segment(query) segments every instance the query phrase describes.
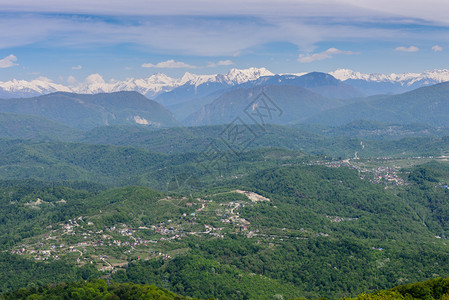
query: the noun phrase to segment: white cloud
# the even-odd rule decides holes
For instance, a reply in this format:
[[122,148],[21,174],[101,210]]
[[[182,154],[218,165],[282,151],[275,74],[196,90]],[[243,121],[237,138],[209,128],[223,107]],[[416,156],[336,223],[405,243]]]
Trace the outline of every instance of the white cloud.
[[395,51],[410,52],[418,52],[419,50],[419,48],[415,46],[403,47],[405,46],[402,46],[395,48]]
[[434,45],[433,47],[432,45],[432,50],[436,52],[444,50],[442,49],[444,48],[438,45]]
[[[129,5],[121,0],[87,0],[71,1],[49,0],[36,1],[30,0],[17,0],[3,3],[2,10],[6,12],[0,19],[0,28],[8,28],[8,30],[0,30],[0,49],[22,46],[39,42],[48,46],[90,48],[126,44],[136,45],[146,49],[151,53],[161,53],[169,55],[193,55],[214,57],[238,55],[265,44],[284,42],[294,44],[303,52],[312,51],[317,43],[345,41],[363,40],[403,43],[419,43],[423,40],[449,43],[449,35],[447,31],[431,29],[438,20],[430,17],[431,23],[418,19],[420,13],[435,9],[434,18],[438,12],[447,23],[446,9],[442,9],[443,1],[436,5],[426,5],[410,0],[414,3],[409,14],[397,14],[398,9],[391,9],[391,5],[399,6],[404,0],[399,0],[390,5],[378,5],[376,0],[359,1],[355,0],[281,0],[277,1],[261,0],[230,0],[225,2],[205,0],[191,0],[187,6],[184,0],[133,0],[134,5]],[[418,24],[424,27],[429,26],[428,30],[406,30],[397,24]],[[423,7],[419,10],[412,8],[416,5]],[[377,0],[384,3],[388,0]],[[220,18],[225,15],[230,18]]]
[[438,22],[447,23],[447,18],[448,4],[447,0],[430,0],[426,1],[416,0],[397,0],[393,1],[389,0],[340,0],[348,5],[353,6],[372,11],[376,11],[379,13],[403,16],[405,18],[413,18],[430,21],[431,23]]
[[202,16],[209,15],[221,16],[226,15],[271,15],[275,13],[282,16],[340,16],[344,18],[348,16],[359,16],[364,17],[368,15],[391,15],[398,16],[398,12],[405,18],[415,18],[427,20],[447,22],[447,0],[430,0],[426,1],[418,0],[363,0],[279,0],[275,1],[269,0],[233,0],[221,1],[199,0],[190,0],[187,5],[185,0],[173,0],[169,1],[163,0],[131,0],[132,5],[122,0],[80,0],[74,1],[44,0],[40,1],[30,0],[17,0],[13,1],[2,1],[2,11],[13,12],[76,13],[104,15],[158,16],[175,15],[181,16],[186,15],[198,15]]
[[92,74],[88,76],[87,76],[84,82],[88,85],[93,84],[105,84],[105,81],[101,75],[97,73],[93,74]]
[[207,67],[211,67],[224,66],[234,65],[235,63],[230,60],[221,60],[215,63],[213,62],[210,62],[207,66]]
[[11,54],[11,55],[8,56],[2,59],[0,59],[0,68],[7,68],[12,67],[18,65],[18,64],[14,63],[18,60],[16,56]]
[[360,54],[357,52],[340,50],[336,48],[330,48],[322,52],[303,55],[305,54],[300,54],[298,58],[298,61],[302,63],[309,63],[326,59],[331,58],[332,56],[340,54],[351,55]]
[[[117,17],[116,22],[111,22],[109,18],[71,17],[58,14],[50,17],[36,12],[27,14],[15,13],[7,14],[0,19],[0,28],[6,28],[10,30],[0,30],[0,48],[18,47],[34,43],[42,43],[50,47],[90,48],[132,43],[144,47],[152,53],[160,53],[173,55],[226,56],[237,55],[257,46],[281,41],[294,44],[302,51],[311,51],[316,43],[330,40],[334,41],[354,39],[362,40],[403,41],[415,40],[423,37],[435,40],[445,41],[438,32],[432,35],[427,32],[405,32],[397,27],[377,26],[379,22],[389,22],[377,16],[345,18],[351,16],[354,12],[344,12],[342,16],[334,13],[334,17],[326,12],[315,11],[309,16],[303,13],[309,9],[297,11],[291,10],[291,14],[284,17],[272,14],[252,16],[251,14],[244,16],[237,13],[233,18],[226,18],[179,16],[174,19],[163,15],[157,18],[138,16],[131,18],[124,16]],[[313,4],[310,9],[316,9],[320,4]],[[104,12],[98,11],[99,16]],[[253,8],[260,8],[257,4]]]
[[73,86],[74,85],[78,84],[78,82],[74,76],[70,75],[69,77],[68,75],[67,82],[68,84]]
[[82,68],[82,66],[81,65],[77,65],[77,66],[72,67],[72,69],[77,70],[83,69]]
[[53,81],[47,77],[43,76],[40,76],[35,80],[47,82],[49,83],[52,83]]
[[169,60],[161,62],[160,62],[156,64],[148,63],[146,63],[142,64],[142,67],[147,68],[196,68],[196,66],[190,65],[183,62],[177,62],[173,60]]

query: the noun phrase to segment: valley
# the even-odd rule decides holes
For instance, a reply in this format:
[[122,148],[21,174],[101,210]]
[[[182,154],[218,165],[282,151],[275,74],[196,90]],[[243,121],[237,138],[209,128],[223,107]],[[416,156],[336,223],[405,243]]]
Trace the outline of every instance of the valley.
[[447,97],[447,83],[425,86],[403,94],[367,96],[348,80],[342,81],[329,74],[316,72],[294,75],[279,75],[253,68],[248,70],[233,70],[227,76],[185,77],[178,87],[161,85],[155,101],[135,92],[80,94],[64,92],[19,99],[0,99],[0,268],[0,294],[58,283],[102,286],[103,280],[122,289],[129,281],[140,285],[133,290],[146,289],[147,283],[165,288],[184,297],[228,299],[346,298],[435,278],[449,277],[448,235],[449,132],[444,105]]
[[[188,285],[194,282],[201,285],[201,292],[192,290],[187,294],[202,298],[209,294],[219,298],[227,296],[229,284],[236,285],[251,298],[260,293],[260,285],[269,280],[272,288],[264,290],[266,295],[280,293],[288,297],[325,295],[329,297],[342,297],[348,293],[345,288],[335,291],[324,287],[316,292],[310,289],[321,276],[303,277],[293,285],[284,277],[299,270],[312,274],[319,270],[329,276],[341,276],[337,282],[355,287],[352,293],[360,293],[368,288],[355,283],[345,269],[364,277],[373,273],[392,276],[388,281],[377,280],[373,289],[382,289],[432,276],[449,274],[444,264],[429,268],[437,260],[430,255],[437,255],[439,261],[449,259],[445,254],[447,250],[445,219],[442,206],[421,202],[420,192],[430,197],[447,197],[445,187],[449,178],[449,167],[446,156],[432,157],[375,158],[369,159],[352,158],[337,160],[309,157],[293,164],[289,157],[293,153],[272,150],[263,154],[280,163],[243,171],[237,168],[220,181],[207,180],[207,173],[198,185],[178,185],[163,193],[142,187],[107,188],[79,183],[79,187],[68,182],[50,184],[22,179],[15,183],[4,181],[1,189],[3,218],[8,218],[12,212],[28,215],[29,227],[20,227],[0,237],[4,254],[50,266],[59,262],[90,270],[88,274],[116,281],[151,282],[182,294]],[[199,268],[216,274],[208,279],[216,285],[221,281],[222,290],[210,289],[198,280],[205,278],[188,275],[192,268]],[[410,248],[413,243],[420,243],[430,254],[424,256],[421,250]],[[414,266],[401,256],[406,253],[421,264]],[[259,263],[261,259],[273,261],[271,265],[280,269],[267,269],[267,265]],[[280,259],[292,251],[298,252],[294,257]],[[420,179],[421,170],[426,170],[428,176]],[[15,221],[4,219],[9,228]],[[324,258],[322,253],[333,253],[332,257]],[[334,269],[327,269],[324,265],[331,265]],[[421,275],[409,276],[416,271]]]

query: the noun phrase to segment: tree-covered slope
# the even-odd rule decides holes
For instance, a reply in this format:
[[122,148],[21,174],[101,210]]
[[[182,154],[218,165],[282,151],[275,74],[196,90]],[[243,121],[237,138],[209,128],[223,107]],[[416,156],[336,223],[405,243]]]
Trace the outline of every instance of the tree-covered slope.
[[100,94],[90,95],[58,92],[51,94],[29,98],[9,99],[0,99],[0,112],[40,116],[66,125],[72,127],[82,129],[87,129],[102,125],[125,124],[142,124],[158,128],[177,125],[177,122],[172,114],[157,102],[151,100],[136,92],[120,92],[105,94]]
[[363,101],[322,112],[310,117],[306,122],[327,125],[340,125],[357,120],[365,120],[389,123],[398,123],[402,124],[413,123],[422,123],[437,126],[447,127],[449,125],[448,118],[449,112],[448,108],[449,98],[449,83],[445,82],[427,87],[423,87],[409,92],[398,95],[380,97],[378,99]]
[[19,139],[52,140],[61,140],[66,141],[75,140],[81,137],[81,131],[75,129],[58,122],[52,121],[46,118],[38,116],[14,114],[8,113],[0,113],[0,138]]
[[148,285],[141,285],[130,283],[125,283],[121,284],[115,283],[109,284],[103,280],[94,280],[87,282],[61,283],[50,285],[44,287],[31,289],[22,289],[12,292],[6,294],[0,295],[0,299],[131,299],[154,300],[177,300],[192,299],[194,298],[180,296],[163,289]]

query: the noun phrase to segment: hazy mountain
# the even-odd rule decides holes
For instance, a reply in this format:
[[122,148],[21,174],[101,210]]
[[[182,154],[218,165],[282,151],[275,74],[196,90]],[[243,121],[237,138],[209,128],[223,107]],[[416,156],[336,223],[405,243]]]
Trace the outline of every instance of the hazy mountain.
[[[206,125],[223,124],[231,122],[237,117],[245,118],[245,111],[250,114],[254,113],[258,110],[264,110],[264,103],[258,102],[257,98],[262,92],[270,98],[268,105],[275,106],[271,112],[272,117],[262,120],[267,123],[284,124],[299,122],[316,113],[345,104],[344,100],[328,99],[301,87],[294,86],[266,85],[247,88],[242,88],[233,90],[224,94],[209,104],[204,106],[197,112],[189,116],[185,121],[188,125],[198,126],[199,125]],[[249,118],[247,118],[247,122],[254,123]]]
[[196,98],[185,101],[171,105],[167,105],[166,108],[170,110],[181,123],[188,117],[192,114],[200,110],[203,106],[211,103],[222,95],[232,90],[232,87],[227,89],[221,89],[211,93],[203,97]]
[[81,132],[65,125],[40,116],[25,115],[6,113],[0,113],[0,138],[21,139],[50,140],[65,140],[63,141],[75,140],[81,136]]
[[302,87],[312,91],[325,97],[338,99],[360,97],[364,94],[352,86],[342,82],[329,74],[317,72],[312,72],[301,76],[291,75],[283,75],[265,76],[242,85],[243,87],[266,85],[289,85]]
[[214,84],[208,83],[199,86],[196,90],[192,87],[187,88],[181,87],[175,89],[172,92],[160,95],[157,100],[166,98],[169,94],[172,98],[173,102],[183,100],[174,104],[166,104],[166,107],[174,113],[178,120],[183,120],[191,114],[199,110],[205,105],[209,104],[222,95],[234,89],[247,88],[269,85],[280,85],[278,86],[288,85],[302,87],[329,98],[341,99],[359,97],[363,97],[362,93],[353,87],[344,83],[330,75],[325,73],[313,72],[308,74],[298,75],[278,75],[262,76],[254,80],[247,81],[237,85],[231,85],[215,83]]
[[264,68],[251,68],[244,70],[232,69],[225,75],[217,74],[219,75],[198,75],[187,73],[183,77],[189,76],[189,77],[185,84],[176,88],[169,92],[161,94],[154,99],[165,106],[172,106],[179,103],[186,102],[193,99],[202,98],[221,90],[223,91],[230,87],[238,85],[249,81],[253,81],[263,76],[272,76],[274,74]]
[[434,126],[446,127],[449,126],[449,83],[442,83],[432,86],[420,88],[403,94],[390,96],[376,97],[371,100],[367,97],[367,101],[359,102],[323,112],[309,118],[306,122],[328,125],[340,125],[357,120],[365,120],[389,123],[403,124],[412,123],[422,123]]
[[123,124],[137,124],[146,125],[154,127],[164,127],[176,125],[177,122],[172,114],[157,102],[148,99],[142,95],[136,92],[121,92],[105,94],[88,95],[84,94],[62,93],[60,92],[47,95],[30,98],[8,99],[0,99],[0,112],[23,114],[42,116],[47,118],[75,128],[86,129],[102,125]]

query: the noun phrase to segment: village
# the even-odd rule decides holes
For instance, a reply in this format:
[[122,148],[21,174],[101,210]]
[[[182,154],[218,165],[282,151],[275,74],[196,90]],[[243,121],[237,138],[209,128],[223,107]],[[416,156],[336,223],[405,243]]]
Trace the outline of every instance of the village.
[[[319,161],[314,164],[335,168],[346,167],[357,171],[361,179],[365,179],[374,184],[382,184],[386,187],[395,185],[400,186],[408,184],[401,173],[401,163],[405,159],[396,159],[384,157],[374,159],[361,159],[357,158],[333,161]],[[419,157],[413,159],[425,159],[423,156],[423,158]]]
[[[250,222],[241,216],[239,210],[245,207],[250,207],[260,202],[269,202],[269,199],[252,192],[237,190],[231,192],[245,196],[246,200],[223,201],[218,202],[199,198],[184,203],[185,208],[189,209],[193,212],[175,215],[170,219],[152,224],[136,226],[136,224],[117,223],[112,226],[104,226],[100,228],[93,217],[81,216],[56,224],[47,225],[48,232],[40,236],[27,239],[9,252],[38,261],[57,260],[64,258],[75,261],[78,265],[95,264],[100,271],[113,271],[126,267],[129,262],[135,260],[146,260],[154,258],[170,259],[186,251],[183,241],[207,237],[222,238],[229,233],[241,234],[250,238],[259,235],[263,237],[259,230],[251,231]],[[270,235],[270,240],[276,237]],[[177,200],[168,198],[164,200]]]

